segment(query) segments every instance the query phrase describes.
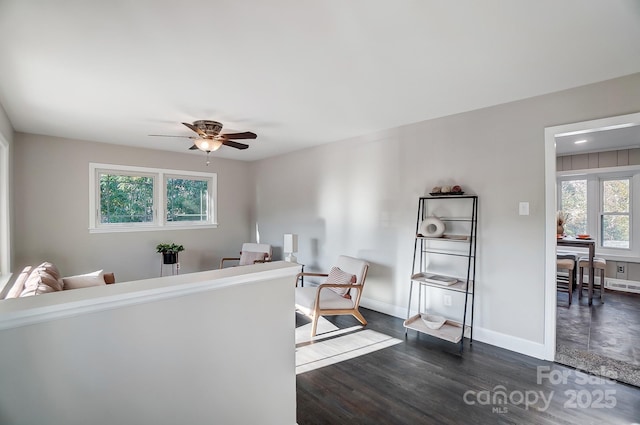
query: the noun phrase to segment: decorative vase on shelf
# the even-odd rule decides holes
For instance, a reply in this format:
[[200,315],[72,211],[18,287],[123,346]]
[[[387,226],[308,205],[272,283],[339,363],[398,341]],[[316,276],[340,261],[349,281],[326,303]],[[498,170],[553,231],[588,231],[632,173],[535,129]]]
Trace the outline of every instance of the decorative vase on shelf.
[[557,211],[556,219],[557,223],[557,235],[563,236],[564,234],[564,225],[567,219],[567,217],[563,211]]
[[420,223],[419,228],[419,232],[422,236],[432,238],[438,238],[443,237],[445,230],[445,226],[444,222],[435,216],[429,216]]

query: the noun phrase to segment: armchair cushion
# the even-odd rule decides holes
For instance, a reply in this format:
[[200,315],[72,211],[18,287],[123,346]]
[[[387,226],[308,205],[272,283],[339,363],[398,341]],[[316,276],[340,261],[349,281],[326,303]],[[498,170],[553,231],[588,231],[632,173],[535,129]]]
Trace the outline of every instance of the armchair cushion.
[[258,261],[265,261],[268,254],[264,252],[241,251],[241,256],[239,261],[239,265],[251,265]]
[[270,244],[256,243],[243,243],[241,248],[241,252],[247,251],[248,252],[258,252],[258,253],[262,252],[266,253],[265,261],[272,261],[272,248]]
[[[331,269],[325,282],[325,283],[344,284],[351,284],[356,282],[356,276],[352,274],[346,272],[339,268],[334,266]],[[335,292],[339,295],[343,297],[348,294],[350,288],[330,287],[327,288]]]
[[[333,291],[328,290],[332,288],[327,288],[320,290],[320,309],[351,309],[355,306],[353,300],[345,298]],[[314,310],[316,297],[317,292],[320,288],[311,286],[297,288],[295,292],[295,303],[297,308],[305,314],[309,314]]]

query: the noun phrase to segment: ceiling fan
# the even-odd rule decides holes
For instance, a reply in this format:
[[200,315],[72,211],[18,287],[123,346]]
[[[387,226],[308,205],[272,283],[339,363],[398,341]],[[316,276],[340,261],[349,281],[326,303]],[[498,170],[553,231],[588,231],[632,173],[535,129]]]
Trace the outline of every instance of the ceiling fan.
[[246,149],[250,146],[233,140],[252,139],[256,139],[257,135],[252,132],[244,132],[220,134],[223,126],[220,122],[208,120],[198,120],[191,123],[187,123],[183,122],[182,124],[197,134],[197,136],[159,135],[149,135],[157,137],[174,137],[187,138],[194,140],[194,144],[189,148],[191,150],[200,149],[208,154],[218,149],[223,145],[242,150]]

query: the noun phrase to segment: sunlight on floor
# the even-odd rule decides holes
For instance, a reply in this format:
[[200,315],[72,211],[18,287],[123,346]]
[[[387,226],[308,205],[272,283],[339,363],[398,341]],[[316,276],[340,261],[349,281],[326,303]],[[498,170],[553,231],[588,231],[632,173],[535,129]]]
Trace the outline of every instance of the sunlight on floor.
[[[327,339],[326,341],[316,342],[296,348],[296,374],[302,373],[347,360],[385,348],[402,342],[403,341],[372,330],[363,330],[360,326],[344,329],[339,329],[327,321],[319,322],[318,335],[312,341]],[[310,342],[310,324],[296,328],[296,344]]]
[[358,329],[362,329],[362,326],[355,326],[348,328],[340,329],[322,317],[318,321],[316,336],[311,338],[311,323],[301,326],[296,328],[295,337],[296,345],[300,344],[334,337],[338,335],[354,331]]

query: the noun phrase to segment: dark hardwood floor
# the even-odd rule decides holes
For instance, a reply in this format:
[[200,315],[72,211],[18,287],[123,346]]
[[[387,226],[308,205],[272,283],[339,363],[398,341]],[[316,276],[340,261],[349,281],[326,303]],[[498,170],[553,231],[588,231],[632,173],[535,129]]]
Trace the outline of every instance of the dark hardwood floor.
[[[363,309],[363,313],[369,322],[366,328],[400,339],[401,343],[352,359],[297,375],[297,421],[299,425],[320,424],[600,424],[626,424],[640,423],[640,388],[584,374],[573,369],[476,342],[470,347],[466,342],[464,354],[460,355],[456,346],[411,330],[406,341],[401,319]],[[327,318],[342,329],[358,324],[348,315]],[[306,319],[297,314],[298,326],[306,324]]]

